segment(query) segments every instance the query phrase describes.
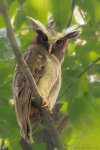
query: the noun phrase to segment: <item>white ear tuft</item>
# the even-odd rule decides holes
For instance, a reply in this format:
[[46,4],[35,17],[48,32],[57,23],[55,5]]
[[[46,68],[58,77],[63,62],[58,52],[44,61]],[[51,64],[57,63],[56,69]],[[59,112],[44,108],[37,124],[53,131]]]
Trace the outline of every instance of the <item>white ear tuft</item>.
[[75,25],[71,26],[65,29],[64,32],[66,35],[67,35],[72,32],[76,30],[74,29],[76,29],[80,26],[78,25]]
[[44,25],[40,22],[39,21],[34,19],[31,17],[27,16],[26,18],[32,23],[33,27],[34,30],[37,31],[35,30],[40,30],[45,31],[46,29]]

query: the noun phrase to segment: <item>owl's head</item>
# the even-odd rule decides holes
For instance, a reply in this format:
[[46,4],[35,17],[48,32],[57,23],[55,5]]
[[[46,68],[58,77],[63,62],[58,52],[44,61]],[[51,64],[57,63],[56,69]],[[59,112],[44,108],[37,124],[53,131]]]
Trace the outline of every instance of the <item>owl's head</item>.
[[34,19],[30,17],[27,17],[29,21],[31,21],[33,28],[33,30],[37,33],[36,40],[36,44],[43,46],[49,54],[52,54],[56,56],[61,62],[63,61],[65,49],[67,45],[69,39],[71,39],[77,37],[79,35],[80,31],[76,30],[78,27],[78,25],[74,25],[70,27],[65,29],[60,33],[61,32],[56,32],[55,29],[55,22],[53,18],[50,18],[47,25],[46,26],[42,24],[42,23],[37,20]]

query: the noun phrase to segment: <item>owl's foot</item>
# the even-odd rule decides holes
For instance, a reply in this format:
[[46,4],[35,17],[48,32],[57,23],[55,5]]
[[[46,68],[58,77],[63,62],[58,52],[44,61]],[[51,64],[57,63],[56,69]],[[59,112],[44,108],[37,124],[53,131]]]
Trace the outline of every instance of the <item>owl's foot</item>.
[[50,109],[50,103],[47,99],[43,99],[43,103],[42,103],[41,107],[44,107],[48,109],[49,111]]
[[[41,107],[44,107],[48,109],[49,111],[50,109],[50,103],[47,99],[43,98],[42,97],[43,103],[42,101]],[[38,104],[37,106],[35,102],[36,100],[33,96],[31,99],[31,106],[34,107],[38,107]]]

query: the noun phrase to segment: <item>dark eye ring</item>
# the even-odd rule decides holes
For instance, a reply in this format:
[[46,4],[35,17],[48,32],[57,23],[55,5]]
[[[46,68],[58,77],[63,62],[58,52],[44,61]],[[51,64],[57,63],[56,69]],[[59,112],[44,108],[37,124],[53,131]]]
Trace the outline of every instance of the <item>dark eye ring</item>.
[[47,36],[43,35],[41,37],[41,42],[48,42],[48,40]]
[[58,46],[62,46],[63,42],[63,40],[57,40],[56,43]]

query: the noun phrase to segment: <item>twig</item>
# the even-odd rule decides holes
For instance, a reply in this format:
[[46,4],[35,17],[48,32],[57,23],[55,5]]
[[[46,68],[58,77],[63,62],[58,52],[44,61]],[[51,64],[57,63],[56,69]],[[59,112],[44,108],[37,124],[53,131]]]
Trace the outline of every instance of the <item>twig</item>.
[[78,79],[79,78],[85,73],[92,67],[99,61],[100,61],[100,57],[99,57],[93,61],[90,65],[88,65],[86,69],[78,75]]
[[[97,59],[92,62],[88,67],[87,65],[87,68],[78,75],[77,78],[79,78],[83,75],[92,67],[99,61],[100,61],[100,57],[97,58]],[[74,83],[71,83],[62,93],[58,98],[58,100],[62,98],[74,85]]]
[[[20,69],[28,82],[29,86],[30,89],[37,101],[36,102],[37,105],[41,106],[42,101],[42,97],[40,95],[34,79],[27,65],[24,60],[20,51],[20,49],[17,44],[14,34],[14,31],[12,26],[10,20],[8,13],[8,9],[7,4],[5,0],[0,0],[0,12],[1,12],[6,26],[8,39],[9,39],[12,49],[16,57],[17,62],[20,68]],[[57,146],[58,150],[62,150],[62,145],[61,145],[59,137],[56,129],[50,116],[50,114],[45,108],[41,108],[41,112],[43,119],[44,126],[46,127],[49,133],[52,137],[55,140],[53,141],[55,146],[56,148]]]
[[71,25],[72,20],[75,7],[75,0],[72,0],[71,13],[71,15],[67,25],[66,28],[70,27]]

